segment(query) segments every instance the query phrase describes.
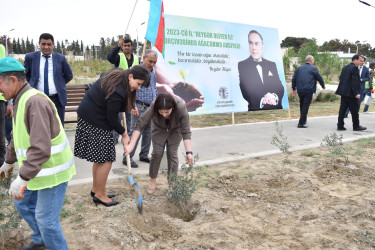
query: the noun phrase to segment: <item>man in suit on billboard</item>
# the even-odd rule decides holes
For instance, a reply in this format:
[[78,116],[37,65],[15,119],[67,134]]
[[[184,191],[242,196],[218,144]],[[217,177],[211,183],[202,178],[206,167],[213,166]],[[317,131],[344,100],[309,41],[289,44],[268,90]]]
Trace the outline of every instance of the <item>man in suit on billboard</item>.
[[264,50],[263,39],[260,33],[255,30],[251,30],[249,33],[248,38],[250,53],[250,57],[245,60],[238,63],[239,76],[240,80],[240,87],[243,97],[248,103],[248,111],[256,110],[279,109],[283,108],[281,103],[284,93],[284,88],[280,80],[277,70],[275,62],[270,61],[261,57]]
[[54,39],[52,35],[48,33],[44,33],[40,35],[39,42],[40,51],[38,51],[26,54],[24,64],[27,82],[28,81],[31,86],[46,94],[52,101],[55,105],[62,124],[64,124],[64,118],[65,108],[67,101],[66,85],[73,77],[72,71],[64,55],[53,52],[54,44]]

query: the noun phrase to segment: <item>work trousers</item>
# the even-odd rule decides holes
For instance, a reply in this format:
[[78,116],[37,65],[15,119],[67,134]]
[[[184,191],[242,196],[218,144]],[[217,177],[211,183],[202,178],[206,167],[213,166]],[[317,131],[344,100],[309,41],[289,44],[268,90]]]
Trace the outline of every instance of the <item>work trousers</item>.
[[303,125],[305,124],[307,120],[307,116],[310,104],[311,104],[313,93],[298,93],[300,104],[300,114],[299,125]]
[[63,183],[51,188],[47,188],[35,191],[28,190],[27,187],[24,191],[24,198],[17,200],[13,198],[13,201],[19,213],[25,220],[33,231],[31,238],[35,244],[44,244],[47,249],[54,250],[64,250],[69,249],[60,224],[59,218],[64,202],[65,195],[68,182]]
[[161,160],[163,156],[165,147],[166,147],[167,151],[168,172],[167,173],[169,179],[170,173],[172,173],[177,174],[178,170],[179,163],[178,156],[178,148],[181,141],[181,140],[177,143],[173,144],[169,144],[167,140],[164,142],[160,142],[160,141],[152,143],[153,149],[151,156],[151,160],[150,164],[149,173],[150,178],[154,179],[157,178],[160,166]]
[[352,119],[353,127],[354,128],[358,128],[359,126],[358,104],[358,102],[357,98],[353,97],[351,97],[341,96],[341,100],[339,112],[337,127],[340,128],[344,127],[344,119],[347,108],[350,110]]

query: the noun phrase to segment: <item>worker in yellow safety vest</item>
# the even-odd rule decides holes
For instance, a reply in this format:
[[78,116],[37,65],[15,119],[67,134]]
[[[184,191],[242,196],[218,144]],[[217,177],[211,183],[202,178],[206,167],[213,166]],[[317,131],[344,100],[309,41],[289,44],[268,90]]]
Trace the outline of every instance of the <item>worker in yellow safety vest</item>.
[[0,169],[0,176],[9,179],[15,162],[17,161],[19,168],[18,175],[11,184],[9,192],[19,213],[26,221],[33,231],[31,236],[32,242],[20,249],[39,249],[44,247],[50,249],[68,249],[67,243],[62,231],[59,218],[63,205],[68,182],[76,172],[73,155],[66,135],[54,104],[46,95],[33,88],[27,83],[24,68],[20,62],[11,57],[0,58],[0,91],[6,99],[14,99],[13,134],[13,139],[6,149],[5,162]]

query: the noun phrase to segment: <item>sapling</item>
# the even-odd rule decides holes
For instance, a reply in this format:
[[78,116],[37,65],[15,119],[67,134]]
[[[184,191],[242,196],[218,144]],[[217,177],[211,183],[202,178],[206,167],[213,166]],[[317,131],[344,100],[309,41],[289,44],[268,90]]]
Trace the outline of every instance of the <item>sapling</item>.
[[341,133],[339,137],[335,132],[332,133],[324,137],[321,143],[321,146],[326,147],[327,147],[329,151],[331,156],[336,157],[343,156],[345,160],[345,164],[347,165],[349,161],[349,157],[347,148],[344,145],[342,141],[343,137],[343,136]]
[[[190,203],[193,194],[196,190],[197,181],[194,178],[193,169],[199,157],[200,156],[196,155],[192,164],[182,164],[181,169],[178,174],[170,173],[168,180],[168,188],[166,191],[166,196],[168,200],[180,208],[184,214],[187,212],[189,203]],[[188,159],[185,157],[186,161]]]
[[291,153],[290,151],[291,145],[288,143],[287,138],[283,133],[283,127],[281,124],[280,126],[278,122],[275,122],[276,130],[276,134],[273,135],[272,139],[271,144],[279,148],[282,153],[284,156],[284,158],[282,162],[282,168],[281,172],[282,174],[284,170],[286,166],[286,165],[290,164],[289,156]]

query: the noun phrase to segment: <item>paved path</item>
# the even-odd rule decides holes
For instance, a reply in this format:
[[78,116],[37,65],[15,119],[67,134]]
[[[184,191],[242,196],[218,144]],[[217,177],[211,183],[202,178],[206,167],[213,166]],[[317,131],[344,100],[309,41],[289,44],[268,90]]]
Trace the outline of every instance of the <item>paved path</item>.
[[[275,122],[262,122],[255,123],[192,129],[192,147],[194,154],[198,153],[200,158],[196,165],[212,165],[245,159],[255,157],[280,153],[279,149],[271,144],[272,137],[275,133]],[[362,126],[366,126],[368,129],[362,132],[356,132],[352,130],[351,116],[345,120],[347,131],[336,131],[337,116],[318,117],[314,118],[308,118],[308,128],[305,129],[297,128],[298,119],[278,121],[283,127],[283,132],[287,137],[292,151],[301,150],[311,148],[319,147],[324,137],[334,132],[338,134],[342,134],[344,142],[356,140],[362,138],[375,137],[375,111],[367,114],[360,114],[360,121]],[[92,164],[79,158],[75,158],[77,173],[71,182],[70,180],[70,185],[92,182]],[[127,173],[127,167],[122,164],[122,146],[120,143],[116,145],[117,159],[114,163],[110,174],[109,179],[124,177]],[[132,170],[134,174],[148,174],[148,164],[138,161],[138,150],[135,154],[134,160],[139,164],[139,168]],[[74,131],[68,131],[67,133],[72,149],[74,145]],[[183,160],[184,148],[182,142],[179,149],[180,164]],[[163,166],[167,166],[164,160]]]

